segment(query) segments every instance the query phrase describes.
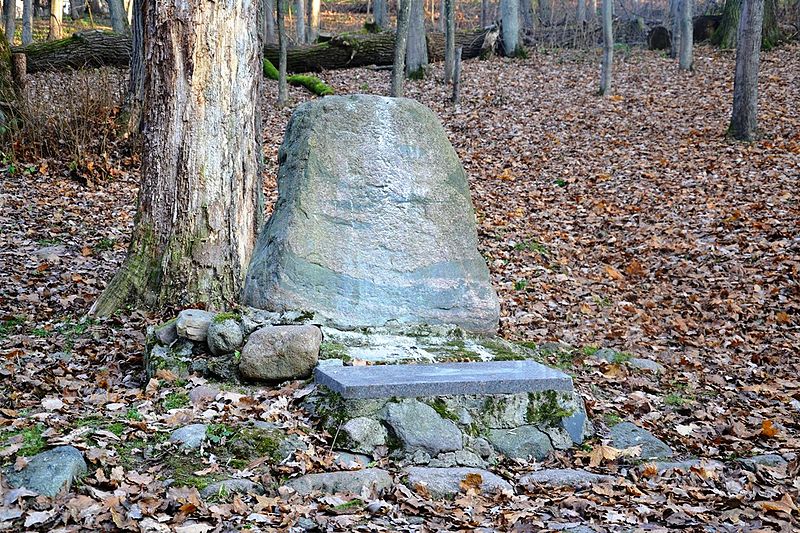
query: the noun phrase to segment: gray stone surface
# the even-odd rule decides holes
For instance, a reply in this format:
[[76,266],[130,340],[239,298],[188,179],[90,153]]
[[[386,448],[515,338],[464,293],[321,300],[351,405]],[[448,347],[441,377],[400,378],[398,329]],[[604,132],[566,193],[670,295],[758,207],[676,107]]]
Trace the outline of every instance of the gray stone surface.
[[623,422],[613,426],[610,430],[609,435],[614,447],[622,449],[637,446],[641,446],[641,454],[638,458],[645,459],[670,458],[673,454],[672,449],[665,443],[647,431],[630,422]]
[[176,321],[176,330],[178,335],[183,338],[198,342],[205,342],[208,328],[212,321],[215,315],[214,313],[197,309],[188,309],[180,312]]
[[182,449],[189,450],[200,448],[201,445],[206,436],[207,428],[206,424],[192,424],[177,429],[172,432],[170,436],[170,442],[179,445]]
[[243,335],[241,327],[238,321],[231,318],[219,321],[215,320],[208,326],[207,335],[207,343],[210,350],[214,355],[221,355],[233,353],[241,347],[243,340]]
[[178,336],[176,324],[176,320],[171,320],[155,329],[154,334],[159,343],[165,346],[169,346],[178,339]]
[[486,462],[474,453],[468,450],[457,450],[459,451],[443,453],[432,459],[428,462],[428,466],[442,468],[460,466],[483,468],[487,466]]
[[660,364],[652,360],[644,358],[631,358],[628,362],[629,365],[635,368],[652,372],[657,373],[661,373],[665,371],[664,367]]
[[484,469],[464,467],[445,468],[409,467],[405,469],[407,476],[407,483],[412,489],[419,485],[424,485],[434,498],[447,498],[462,492],[461,484],[469,474],[476,474],[481,476],[481,483],[480,488],[482,493],[508,492],[513,493],[513,487],[506,480]]
[[377,468],[370,468],[361,470],[310,474],[288,481],[287,486],[304,495],[317,491],[327,493],[341,493],[360,494],[364,488],[373,489],[380,491],[386,490],[392,486],[393,482],[391,475],[387,471]]
[[318,360],[320,345],[322,341],[322,335],[318,327],[310,325],[301,325],[297,326],[267,326],[252,333],[242,350],[239,368],[241,375],[248,379],[271,381],[279,381],[309,377]]
[[333,465],[339,468],[346,469],[355,469],[366,468],[372,462],[372,458],[367,455],[342,451],[335,451],[333,457]]
[[[686,472],[690,471],[694,467],[702,466],[704,468],[708,470],[722,470],[725,466],[721,463],[714,460],[700,459],[694,458],[680,461],[657,461],[647,464],[655,464],[659,472],[660,473],[672,470],[680,470]],[[642,469],[646,467],[646,465],[642,465]]]
[[573,391],[572,378],[567,374],[532,361],[520,361],[502,361],[471,363],[443,363],[427,365],[394,365],[327,367],[318,368],[315,374],[316,382],[340,394],[345,398],[364,398],[403,397],[488,394],[505,394],[551,390],[560,391]]
[[386,444],[387,436],[387,431],[380,422],[374,419],[365,417],[358,417],[349,420],[342,425],[340,436],[348,449],[354,452],[367,453],[372,453],[377,446],[382,446]]
[[601,483],[612,482],[614,478],[610,476],[597,474],[582,470],[574,469],[545,469],[524,475],[519,481],[520,485],[530,488],[537,485],[560,486],[568,486],[578,488],[585,487]]
[[234,493],[245,494],[264,494],[264,490],[262,486],[252,481],[245,479],[228,479],[211,483],[200,491],[201,497],[206,498],[215,496],[226,497]]
[[779,467],[787,466],[788,461],[778,454],[764,454],[762,455],[758,455],[747,458],[743,458],[737,459],[741,464],[750,469],[755,469],[756,466]]
[[391,429],[396,437],[401,441],[406,452],[412,452],[416,450],[422,450],[434,456],[440,453],[463,449],[462,436],[460,431],[452,421],[443,419],[432,407],[415,400],[407,400],[397,403],[388,403],[383,418],[385,422]]
[[487,438],[497,451],[510,458],[517,459],[528,459],[533,458],[537,460],[543,460],[554,449],[547,434],[534,426],[522,426],[514,429],[493,429],[488,432]]
[[86,473],[87,467],[80,451],[72,446],[61,446],[38,454],[32,457],[24,468],[17,473],[12,466],[6,472],[6,477],[10,486],[14,488],[24,487],[30,490],[46,496],[53,497],[59,494],[62,490],[69,491],[72,481]]
[[494,333],[498,326],[499,306],[484,258],[478,253],[475,217],[466,176],[439,120],[430,110],[413,100],[361,95],[327,97],[300,105],[291,118],[279,155],[278,198],[275,211],[260,236],[245,281],[244,304],[275,311],[294,309],[313,311],[333,325],[349,327],[359,326],[445,323],[460,325],[471,331]]

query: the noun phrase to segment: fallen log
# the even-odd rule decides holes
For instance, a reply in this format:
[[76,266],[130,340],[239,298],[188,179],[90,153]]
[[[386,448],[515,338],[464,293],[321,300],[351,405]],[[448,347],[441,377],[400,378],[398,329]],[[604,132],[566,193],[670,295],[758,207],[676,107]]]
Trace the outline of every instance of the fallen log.
[[[37,43],[24,47],[15,47],[13,51],[23,53],[27,56],[27,73],[113,66],[123,67],[129,65],[131,50],[130,39],[125,36],[99,31],[77,32],[70,38],[49,42]],[[288,50],[288,71],[298,73],[376,65],[391,65],[393,60],[394,32],[383,32],[375,34],[352,34],[338,35],[325,42],[295,47]],[[463,60],[480,56],[486,44],[489,48],[493,41],[486,35],[493,35],[491,29],[457,33],[455,46],[463,48]],[[444,34],[429,33],[427,37],[429,58],[433,61],[442,61],[444,56]],[[274,45],[265,45],[264,56],[276,65],[278,60],[278,47]]]

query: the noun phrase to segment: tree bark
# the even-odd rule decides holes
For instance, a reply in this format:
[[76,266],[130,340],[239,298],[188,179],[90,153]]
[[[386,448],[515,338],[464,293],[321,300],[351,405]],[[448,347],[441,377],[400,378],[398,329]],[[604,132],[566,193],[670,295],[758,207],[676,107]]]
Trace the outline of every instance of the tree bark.
[[737,140],[750,141],[755,140],[757,133],[758,85],[759,64],[762,36],[762,26],[764,14],[764,0],[743,0],[742,11],[738,29],[732,117],[728,133]]
[[489,0],[481,0],[480,25],[481,29],[487,27],[490,23],[490,17],[491,19]]
[[261,129],[258,108],[261,79],[261,50],[258,34],[258,3],[247,0],[212,2],[204,0],[144,0],[144,47],[146,62],[142,175],[134,230],[128,254],[121,268],[89,313],[107,316],[126,303],[139,308],[192,305],[221,309],[233,305],[239,298],[250,255],[261,225],[263,204],[261,174],[259,166]]
[[310,13],[309,36],[309,43],[315,43],[319,35],[320,25],[320,10],[321,4],[320,0],[310,0]]
[[[740,15],[743,11],[742,0],[726,0],[724,5],[722,18],[718,27],[711,39],[712,43],[724,49],[732,49],[737,47],[737,37],[739,29]],[[782,37],[776,15],[778,9],[776,0],[764,0],[762,20],[762,34],[761,43],[762,49],[769,50],[781,41]]]
[[2,28],[0,28],[0,131],[6,133],[16,123],[18,94],[12,70],[11,51]]
[[534,14],[532,4],[532,0],[519,0],[519,15],[522,27],[524,31],[529,32],[533,31],[534,27]]
[[391,78],[390,96],[397,97],[402,97],[404,90],[405,66],[405,59],[407,48],[411,7],[412,0],[398,0],[398,11],[396,33],[394,44],[393,66]]
[[108,5],[111,21],[113,32],[120,34],[128,34],[130,29],[129,27],[125,8],[123,4],[122,0],[108,0]]
[[680,12],[681,0],[669,0],[669,14],[671,33],[670,57],[673,59],[678,58],[681,39],[681,16]]
[[295,0],[295,27],[296,39],[298,43],[306,43],[307,39],[305,21],[306,17],[305,10],[305,0]]
[[33,8],[32,0],[23,0],[22,29],[21,41],[23,46],[27,46],[33,42],[32,30]]
[[375,25],[379,29],[386,29],[389,21],[388,18],[388,0],[375,0],[373,8],[373,16]]
[[144,91],[144,76],[143,45],[143,0],[132,0],[131,5],[132,26],[131,31],[131,55],[128,90],[121,115],[122,123],[125,131],[130,134],[139,132],[141,128]]
[[57,40],[62,38],[63,5],[63,0],[50,0],[50,20],[48,40]]
[[445,9],[443,14],[445,19],[445,79],[446,83],[453,83],[455,60],[455,0],[444,0],[445,4]]
[[514,56],[517,52],[519,47],[520,20],[519,13],[519,0],[500,0],[502,31],[502,39],[504,55],[508,57]]
[[406,65],[406,75],[411,78],[419,78],[423,77],[425,68],[428,64],[428,59],[425,27],[424,0],[409,0],[411,4],[407,49],[405,61]]
[[288,100],[287,73],[287,50],[288,46],[285,23],[285,0],[276,0],[277,4],[277,14],[279,53],[278,61],[279,69],[278,106],[285,105]]
[[577,24],[581,27],[587,22],[586,9],[586,0],[577,0],[577,5],[576,20]]
[[263,40],[265,44],[273,44],[277,42],[275,30],[275,5],[274,0],[261,0],[262,4],[262,14],[264,35]]
[[602,0],[603,49],[603,58],[601,70],[600,91],[601,96],[611,94],[614,42],[612,25],[613,5],[613,0]]
[[680,0],[680,33],[681,37],[680,41],[679,68],[682,70],[692,70],[693,66],[693,31],[692,22],[693,0]]
[[454,106],[458,106],[460,102],[461,73],[461,59],[462,49],[460,46],[456,51],[454,68],[453,81],[453,89],[451,99],[451,101]]
[[3,6],[4,26],[5,35],[8,39],[9,43],[13,44],[16,28],[16,0],[4,0]]

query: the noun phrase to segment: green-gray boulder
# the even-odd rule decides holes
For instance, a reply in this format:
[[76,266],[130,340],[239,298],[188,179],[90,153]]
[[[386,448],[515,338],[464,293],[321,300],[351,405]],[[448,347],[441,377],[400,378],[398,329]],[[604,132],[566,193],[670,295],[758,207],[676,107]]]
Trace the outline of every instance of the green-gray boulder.
[[495,333],[499,318],[499,305],[485,261],[478,251],[475,215],[465,172],[439,120],[428,108],[412,100],[362,95],[328,97],[301,105],[292,116],[279,154],[278,199],[273,215],[259,237],[245,283],[244,304],[273,311],[298,310],[311,311],[331,326],[353,327],[413,324],[454,324],[474,332]]
[[49,497],[53,497],[59,494],[62,490],[69,491],[72,481],[86,473],[87,467],[80,451],[73,446],[62,446],[45,451],[33,456],[25,467],[18,472],[11,468],[7,470],[6,475],[9,485],[15,488],[23,487]]

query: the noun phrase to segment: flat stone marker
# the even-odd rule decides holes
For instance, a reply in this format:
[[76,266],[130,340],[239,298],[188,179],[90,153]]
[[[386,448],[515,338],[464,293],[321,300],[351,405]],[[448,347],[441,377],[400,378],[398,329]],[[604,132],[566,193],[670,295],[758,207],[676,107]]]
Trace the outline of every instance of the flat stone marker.
[[315,372],[315,383],[323,385],[347,399],[465,395],[509,394],[548,391],[573,391],[572,377],[564,373],[530,360],[464,363],[416,364],[395,365],[318,367]]

